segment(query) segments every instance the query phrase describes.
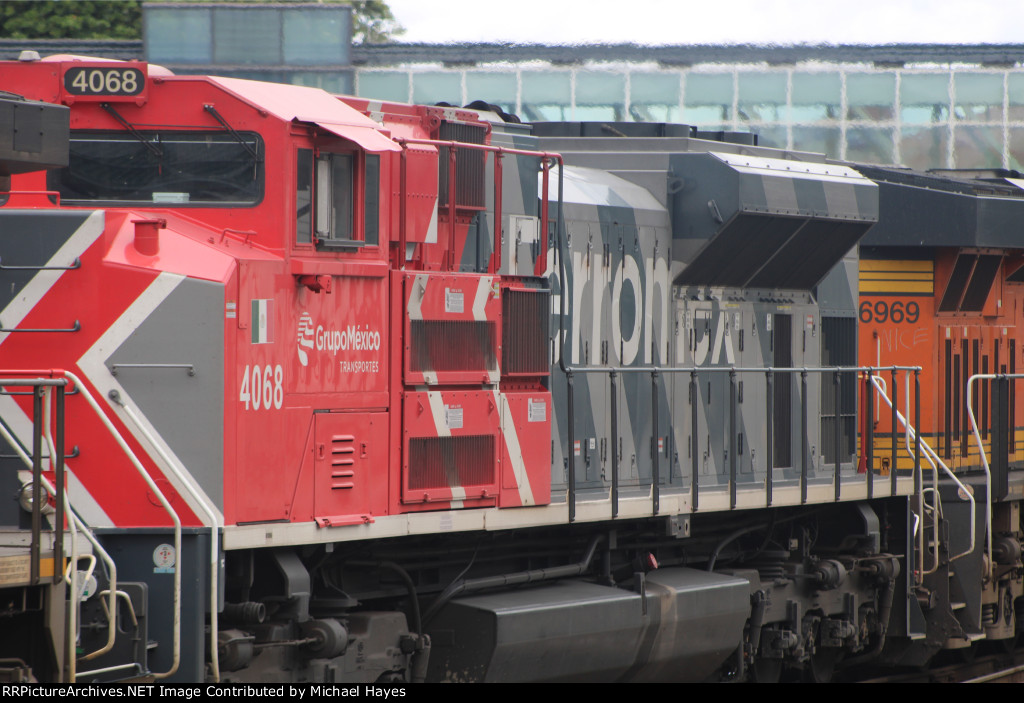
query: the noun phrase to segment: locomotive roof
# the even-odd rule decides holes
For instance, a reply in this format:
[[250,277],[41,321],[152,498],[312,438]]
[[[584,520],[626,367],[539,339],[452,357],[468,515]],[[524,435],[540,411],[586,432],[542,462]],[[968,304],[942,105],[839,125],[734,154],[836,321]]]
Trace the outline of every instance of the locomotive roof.
[[241,79],[210,76],[203,78],[241,99],[281,120],[314,124],[338,136],[353,141],[370,152],[399,151],[400,147],[380,131],[380,125],[321,89],[283,84],[266,83]]
[[877,166],[862,164],[854,164],[857,170],[873,181],[968,195],[1009,197],[1016,198],[1024,198],[1024,190],[1012,182],[1004,179],[1013,177],[1020,178],[1021,174],[1009,171],[991,173],[995,178],[969,178],[966,173],[958,173],[954,171],[936,171],[924,172],[892,166]]

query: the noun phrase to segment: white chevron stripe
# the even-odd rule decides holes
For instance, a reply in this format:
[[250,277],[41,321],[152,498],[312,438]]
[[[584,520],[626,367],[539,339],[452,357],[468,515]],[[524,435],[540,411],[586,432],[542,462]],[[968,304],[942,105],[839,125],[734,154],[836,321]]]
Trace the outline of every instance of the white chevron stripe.
[[522,506],[534,505],[535,501],[523,458],[517,431],[512,414],[509,408],[504,395],[495,390],[495,402],[502,410],[502,432],[507,447]]
[[[29,282],[20,292],[0,313],[0,321],[5,328],[14,328],[21,322],[63,275],[70,272],[63,270],[41,270],[35,274]],[[102,235],[105,225],[105,216],[103,211],[94,211],[44,265],[49,266],[68,266],[79,257]],[[55,326],[70,326],[74,321],[70,319],[65,321],[54,321]],[[6,339],[10,333],[0,333],[0,346]],[[70,275],[75,275],[76,271],[71,271]]]
[[472,308],[473,319],[477,321],[486,321],[485,307],[492,291],[493,276],[482,276],[479,281],[474,297]]
[[[208,520],[203,506],[193,498],[193,494],[202,494],[211,506],[216,506],[215,502],[209,498],[184,465],[162,438],[156,428],[151,425],[145,415],[106,367],[106,361],[156,308],[185,280],[185,276],[163,272],[154,280],[78,361],[78,366],[107,403],[119,417],[141,446],[150,448],[150,443],[123,412],[118,404],[111,402],[109,393],[116,390],[122,402],[129,406],[145,425],[146,430],[156,439],[164,453],[171,458],[180,473],[188,478],[188,486],[183,486],[172,471],[164,464],[156,450],[146,449],[151,458],[160,468],[164,476],[196,515],[207,525]],[[216,515],[219,524],[223,524],[223,515],[217,510]]]

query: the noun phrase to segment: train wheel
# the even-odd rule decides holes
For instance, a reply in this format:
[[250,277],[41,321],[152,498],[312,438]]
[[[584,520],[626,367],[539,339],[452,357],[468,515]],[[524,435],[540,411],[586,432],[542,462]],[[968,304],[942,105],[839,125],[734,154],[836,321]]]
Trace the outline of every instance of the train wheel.
[[780,658],[776,659],[764,658],[757,658],[752,665],[750,671],[751,678],[754,682],[761,683],[779,683],[783,669],[783,660]]
[[816,683],[826,683],[830,682],[834,673],[836,664],[839,658],[840,650],[833,648],[825,648],[820,649],[811,656],[809,666],[805,669],[805,674],[808,681]]

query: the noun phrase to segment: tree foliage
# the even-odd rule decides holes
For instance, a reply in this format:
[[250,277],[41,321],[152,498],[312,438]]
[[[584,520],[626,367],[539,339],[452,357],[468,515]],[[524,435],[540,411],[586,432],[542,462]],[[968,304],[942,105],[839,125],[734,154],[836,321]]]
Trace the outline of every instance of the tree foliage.
[[[0,37],[28,39],[141,39],[142,16],[141,2],[134,0],[6,0],[0,3]],[[384,0],[326,0],[351,5],[353,9],[353,43],[378,43],[388,41],[404,32],[404,28],[398,23]],[[247,2],[273,2],[276,0],[240,0]]]
[[0,3],[0,37],[27,39],[73,38],[90,39],[139,39],[141,35],[141,3],[137,1],[85,0],[73,2],[67,1],[38,2],[22,0],[10,0]]
[[404,33],[405,29],[396,20],[387,4],[382,0],[353,0],[349,3],[353,8],[353,43],[381,43],[390,41],[395,37]]

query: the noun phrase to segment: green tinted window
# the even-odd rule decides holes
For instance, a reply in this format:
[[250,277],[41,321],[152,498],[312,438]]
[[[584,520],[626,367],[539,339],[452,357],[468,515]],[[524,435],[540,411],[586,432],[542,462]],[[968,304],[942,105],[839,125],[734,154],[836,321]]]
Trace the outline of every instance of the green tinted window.
[[431,104],[443,102],[458,106],[463,105],[461,82],[461,75],[457,73],[431,72],[414,73],[412,74],[413,86],[413,103],[422,104]]
[[790,122],[797,123],[837,119],[840,115],[841,93],[841,79],[838,73],[794,73],[792,79]]
[[467,102],[482,100],[490,104],[497,104],[510,113],[515,111],[517,95],[517,79],[514,73],[488,72],[471,72],[466,73],[465,80]]
[[182,63],[210,63],[212,59],[212,16],[210,10],[197,8],[164,8],[150,7],[143,14],[147,60],[155,62]]
[[949,99],[950,77],[948,73],[939,74],[906,74],[902,76],[900,89],[901,111],[900,119],[905,123],[914,124],[922,124],[946,121],[949,115]]
[[362,71],[359,73],[358,92],[359,96],[372,99],[401,102],[409,102],[410,98],[409,91],[409,76],[407,72],[389,71]]
[[347,7],[330,8],[294,7],[282,13],[283,21],[284,49],[283,53],[284,63],[291,65],[344,65],[349,63],[350,15]]
[[684,99],[685,107],[683,117],[687,122],[712,128],[723,126],[732,120],[733,90],[733,75],[729,73],[716,73],[714,74],[691,74],[686,77]]
[[896,74],[888,73],[849,73],[846,77],[846,89],[848,109],[847,118],[853,120],[879,121],[892,119],[894,115]]
[[853,161],[880,164],[892,164],[894,160],[894,130],[887,128],[859,127],[849,127],[846,134],[847,144],[846,159]]
[[281,19],[279,10],[274,9],[248,8],[241,10],[234,8],[217,8],[213,10],[214,33],[214,62],[221,64],[280,64],[282,53]]
[[1000,168],[1002,164],[1003,138],[1001,126],[985,126],[963,125],[956,127],[954,137],[954,161],[957,168]]
[[522,97],[522,118],[528,121],[548,120],[561,121],[572,119],[571,110],[571,78],[569,72],[555,72],[525,71],[521,73]]
[[999,74],[961,73],[954,73],[954,113],[959,120],[976,121],[993,121],[1002,119],[1003,85],[1003,76]]
[[738,107],[740,119],[752,121],[777,121],[785,118],[787,76],[781,73],[739,73],[738,78]]
[[637,121],[675,122],[681,120],[680,105],[680,75],[675,73],[631,73],[630,78],[630,116]]

